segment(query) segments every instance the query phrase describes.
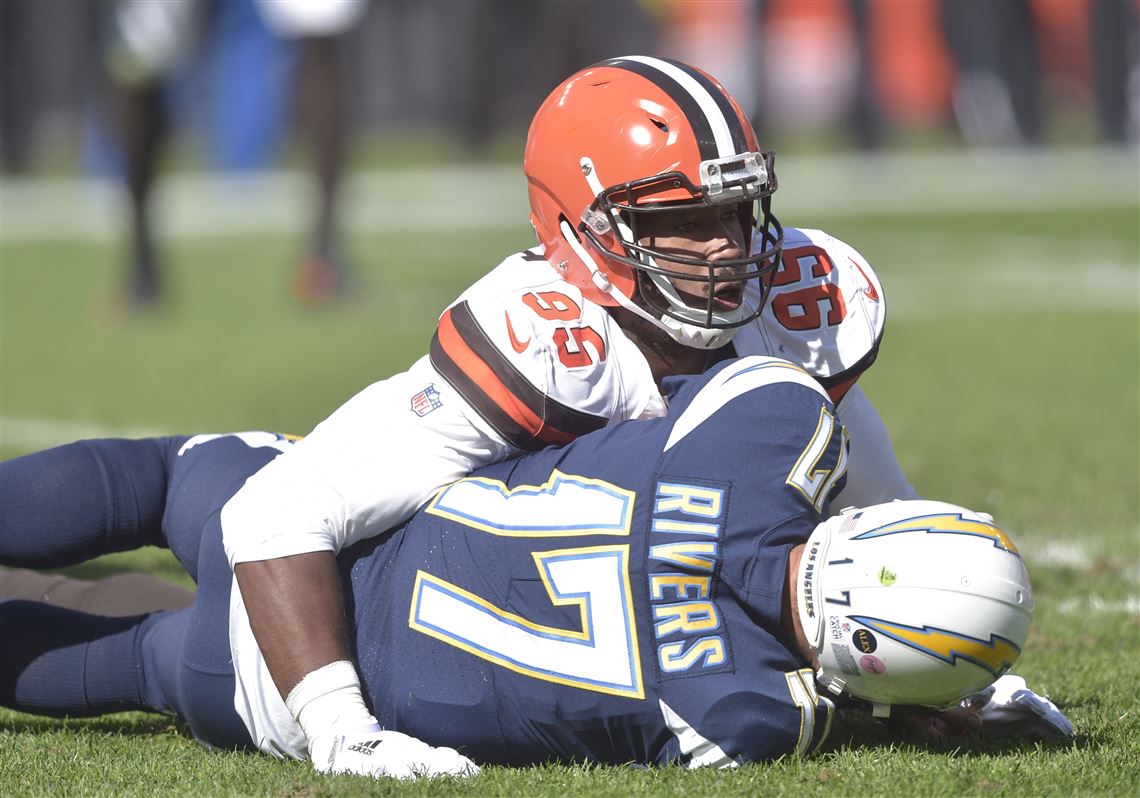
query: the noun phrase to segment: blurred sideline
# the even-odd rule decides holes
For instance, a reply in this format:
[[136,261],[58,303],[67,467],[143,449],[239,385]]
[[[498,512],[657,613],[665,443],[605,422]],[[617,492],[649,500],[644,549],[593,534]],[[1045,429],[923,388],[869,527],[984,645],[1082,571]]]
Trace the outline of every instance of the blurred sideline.
[[[1115,147],[1055,150],[985,150],[874,154],[793,154],[777,160],[781,188],[775,202],[784,223],[807,225],[824,216],[913,215],[1073,208],[1121,208],[1139,204],[1140,159],[1135,151]],[[343,205],[345,232],[394,234],[448,231],[527,229],[526,185],[519,163],[500,164],[461,164],[381,170],[357,170],[348,178]],[[273,171],[236,176],[206,173],[170,174],[157,191],[156,214],[163,239],[298,233],[308,223],[308,174],[301,171]],[[115,181],[63,177],[0,179],[0,242],[31,242],[44,240],[117,241],[125,235],[125,202]]]
[[173,434],[172,430],[162,430],[140,427],[115,427],[98,423],[76,422],[42,418],[0,416],[0,439],[5,450],[31,452],[85,439],[113,437],[136,438],[156,437]]

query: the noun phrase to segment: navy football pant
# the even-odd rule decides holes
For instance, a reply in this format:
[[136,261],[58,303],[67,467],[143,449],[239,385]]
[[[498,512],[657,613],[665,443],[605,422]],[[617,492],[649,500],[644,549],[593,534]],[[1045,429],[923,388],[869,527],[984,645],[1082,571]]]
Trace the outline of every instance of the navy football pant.
[[61,567],[107,553],[152,545],[168,547],[199,586],[191,609],[121,618],[97,616],[32,601],[0,601],[0,704],[19,710],[48,715],[86,716],[126,710],[150,710],[177,714],[186,721],[197,738],[216,747],[247,747],[253,743],[233,708],[234,680],[228,641],[228,610],[232,577],[222,545],[219,510],[248,477],[280,452],[273,448],[252,448],[236,437],[228,436],[195,445],[179,454],[188,438],[83,441],[0,463],[0,564],[37,568]]

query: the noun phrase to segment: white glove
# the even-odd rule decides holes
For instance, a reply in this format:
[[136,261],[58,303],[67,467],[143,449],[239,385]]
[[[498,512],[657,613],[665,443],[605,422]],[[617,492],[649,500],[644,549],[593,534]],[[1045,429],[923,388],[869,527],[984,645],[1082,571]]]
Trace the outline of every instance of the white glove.
[[301,727],[309,743],[309,753],[314,769],[323,773],[341,773],[402,779],[443,776],[473,776],[479,772],[479,767],[450,747],[435,748],[417,739],[396,731],[383,730],[364,703],[359,678],[353,664],[348,661],[336,661],[309,673],[295,686],[286,699],[286,705]]
[[1024,679],[1008,673],[985,690],[963,701],[963,706],[977,710],[983,722],[983,731],[1002,736],[1028,737],[1038,739],[1071,739],[1074,735],[1074,728],[1066,716],[1047,698],[1036,694],[1028,688]]
[[396,731],[381,730],[377,723],[344,733],[320,736],[310,741],[309,750],[314,769],[323,773],[366,775],[374,778],[389,777],[404,780],[420,777],[457,776],[475,776],[480,769],[470,760],[449,747],[434,748],[415,738]]

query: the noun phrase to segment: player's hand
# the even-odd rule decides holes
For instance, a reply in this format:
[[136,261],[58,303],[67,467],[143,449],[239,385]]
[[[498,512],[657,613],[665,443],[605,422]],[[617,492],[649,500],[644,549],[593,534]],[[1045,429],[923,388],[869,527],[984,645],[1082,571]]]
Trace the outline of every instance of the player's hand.
[[1068,718],[1048,698],[1038,695],[1028,688],[1024,678],[1007,673],[987,689],[963,702],[965,706],[973,707],[982,719],[986,733],[1001,736],[1055,741],[1071,739],[1074,735],[1074,728]]
[[318,737],[310,742],[309,750],[314,769],[324,773],[365,775],[374,778],[389,777],[403,780],[444,776],[475,776],[480,769],[470,760],[451,748],[430,746],[415,738],[399,732],[382,730],[377,725],[360,728],[341,734],[329,734]]

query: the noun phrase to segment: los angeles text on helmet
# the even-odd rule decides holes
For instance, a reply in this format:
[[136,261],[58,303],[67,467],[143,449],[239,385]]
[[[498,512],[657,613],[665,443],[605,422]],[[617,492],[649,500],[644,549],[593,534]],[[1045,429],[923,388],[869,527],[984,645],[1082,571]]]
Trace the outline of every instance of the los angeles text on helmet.
[[808,549],[803,555],[806,560],[802,588],[802,598],[807,616],[813,619],[815,618],[814,585],[814,578],[817,566],[816,562],[821,544],[820,540],[811,541]]

